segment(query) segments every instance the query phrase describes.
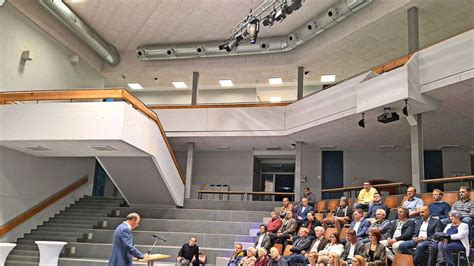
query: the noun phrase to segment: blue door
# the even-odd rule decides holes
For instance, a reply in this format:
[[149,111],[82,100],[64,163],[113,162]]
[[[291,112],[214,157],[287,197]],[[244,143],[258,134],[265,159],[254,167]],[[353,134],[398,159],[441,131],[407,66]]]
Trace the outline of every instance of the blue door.
[[[443,176],[443,167],[442,150],[424,150],[424,171],[425,179],[429,179],[442,178]],[[443,190],[444,186],[441,182],[436,184],[427,184],[427,192],[431,192],[435,189],[439,189]]]
[[[343,151],[322,151],[322,189],[339,188],[343,186]],[[322,193],[322,199],[338,198],[342,196],[342,192],[336,192],[332,193]]]

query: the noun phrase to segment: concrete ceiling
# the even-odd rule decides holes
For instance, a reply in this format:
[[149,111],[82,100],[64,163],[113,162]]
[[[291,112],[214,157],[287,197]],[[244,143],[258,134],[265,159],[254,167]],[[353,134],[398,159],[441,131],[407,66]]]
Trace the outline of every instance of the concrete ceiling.
[[[117,47],[123,61],[116,67],[104,66],[103,71],[108,86],[123,86],[129,82],[138,82],[151,91],[172,91],[177,90],[171,86],[171,81],[185,81],[191,88],[192,71],[200,72],[200,89],[221,89],[218,84],[218,79],[232,79],[236,88],[255,88],[268,86],[268,77],[282,77],[285,82],[282,86],[296,86],[297,66],[303,66],[311,72],[306,77],[306,84],[318,85],[321,74],[336,74],[338,81],[383,63],[407,53],[407,38],[406,9],[412,6],[419,7],[420,35],[421,46],[424,47],[474,27],[474,2],[467,0],[442,0],[438,1],[404,0],[376,0],[371,4],[296,50],[284,54],[166,61],[137,61],[135,54],[135,46],[150,44],[166,44],[188,42],[200,42],[223,39],[226,33],[242,18],[247,14],[250,8],[259,5],[263,0],[228,0],[224,1],[208,0],[203,1],[193,0],[188,1],[162,0],[149,1],[143,0],[121,1],[96,0],[90,1],[65,0],[67,4],[82,18],[110,43]],[[309,0],[304,2],[303,7],[291,15],[282,23],[277,23],[272,27],[262,27],[260,36],[278,36],[287,34],[337,1],[334,0]]]
[[[362,118],[358,115],[354,115],[328,123],[285,137],[230,137],[194,138],[170,138],[171,143],[175,150],[186,150],[186,142],[194,142],[197,151],[215,151],[223,147],[229,147],[231,151],[265,150],[268,146],[279,146],[283,150],[292,150],[290,144],[299,141],[304,142],[304,150],[320,150],[322,146],[336,146],[335,150],[378,150],[378,145],[396,145],[395,150],[409,150],[410,142],[410,135],[408,122],[399,110],[395,110],[401,115],[400,120],[387,124],[376,122],[376,116],[382,113],[382,110],[366,113],[366,128],[360,128],[356,123]],[[437,109],[423,114],[423,125],[425,149],[438,149],[443,145],[460,145],[459,149],[473,149],[474,144],[474,89],[474,78],[438,89],[426,94],[441,101]]]

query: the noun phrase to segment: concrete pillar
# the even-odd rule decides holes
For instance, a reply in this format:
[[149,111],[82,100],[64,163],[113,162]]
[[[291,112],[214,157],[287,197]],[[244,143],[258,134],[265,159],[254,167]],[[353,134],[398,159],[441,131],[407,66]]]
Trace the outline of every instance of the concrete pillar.
[[415,52],[419,50],[419,33],[418,12],[418,8],[416,7],[411,7],[411,8],[407,10],[407,14],[408,36],[408,43],[409,53],[411,53]]
[[421,182],[424,178],[424,158],[423,137],[422,114],[418,114],[416,115],[407,117],[410,126],[411,148],[411,158],[412,180],[412,185],[420,192],[424,191],[424,187]]
[[301,186],[302,166],[302,154],[303,142],[301,142],[297,141],[295,147],[296,156],[295,159],[295,170],[294,189],[295,197],[294,202],[298,202],[301,196]]
[[193,162],[195,143],[191,142],[190,142],[187,145],[187,150],[186,177],[185,194],[185,198],[188,199],[191,197],[192,178],[193,168]]
[[191,105],[197,105],[198,86],[199,76],[199,72],[193,72],[192,92],[192,98]]
[[297,100],[299,100],[303,98],[304,79],[304,67],[298,67],[298,71],[297,88]]

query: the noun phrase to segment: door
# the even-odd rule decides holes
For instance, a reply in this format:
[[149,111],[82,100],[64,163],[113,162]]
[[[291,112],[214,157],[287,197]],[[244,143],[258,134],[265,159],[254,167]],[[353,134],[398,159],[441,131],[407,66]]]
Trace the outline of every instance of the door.
[[[442,150],[424,150],[424,171],[425,179],[429,179],[442,178],[443,176],[443,169]],[[427,192],[431,192],[435,189],[440,189],[444,191],[444,186],[441,182],[436,184],[427,184]]]
[[[343,151],[322,151],[322,189],[337,188],[343,187]],[[342,192],[333,192],[329,193],[322,193],[322,199],[340,198],[342,196]]]

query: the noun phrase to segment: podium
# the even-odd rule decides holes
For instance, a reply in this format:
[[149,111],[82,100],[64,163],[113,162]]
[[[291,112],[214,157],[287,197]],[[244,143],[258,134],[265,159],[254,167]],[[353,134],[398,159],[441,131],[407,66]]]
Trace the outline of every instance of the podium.
[[60,253],[63,248],[67,243],[68,242],[52,241],[35,241],[39,249],[40,253],[40,259],[39,266],[57,266]]
[[4,264],[8,255],[16,245],[17,244],[9,243],[0,243],[0,266],[4,266]]
[[152,266],[154,265],[154,261],[159,260],[165,259],[170,257],[169,255],[161,254],[151,254],[148,259],[137,259],[138,262],[146,262],[148,266]]

